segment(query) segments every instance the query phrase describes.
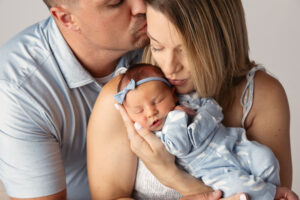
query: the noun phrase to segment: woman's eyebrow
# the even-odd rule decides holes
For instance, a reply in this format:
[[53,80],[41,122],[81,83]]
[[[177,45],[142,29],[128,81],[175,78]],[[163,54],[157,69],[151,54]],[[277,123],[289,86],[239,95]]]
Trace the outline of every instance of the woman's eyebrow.
[[147,32],[148,37],[158,43],[161,43],[159,41],[152,36],[151,36],[149,32]]
[[[159,44],[161,44],[159,41],[152,36],[151,36],[149,32],[147,32],[148,37],[153,40]],[[177,44],[175,47],[176,49],[181,48],[182,48],[182,44]]]

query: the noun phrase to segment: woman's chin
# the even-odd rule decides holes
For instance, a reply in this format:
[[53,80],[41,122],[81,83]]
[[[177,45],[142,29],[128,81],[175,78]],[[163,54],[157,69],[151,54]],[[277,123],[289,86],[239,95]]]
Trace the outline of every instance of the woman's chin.
[[176,87],[176,93],[179,94],[186,94],[190,93],[194,91],[194,89],[186,88],[181,88],[183,87],[179,88],[181,87]]

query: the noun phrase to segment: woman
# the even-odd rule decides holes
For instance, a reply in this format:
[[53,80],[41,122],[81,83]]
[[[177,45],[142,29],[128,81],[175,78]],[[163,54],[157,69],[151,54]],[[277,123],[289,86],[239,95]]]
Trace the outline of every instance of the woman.
[[[289,108],[285,92],[280,83],[249,59],[247,33],[241,0],[171,0],[147,0],[148,5],[147,10],[148,34],[150,41],[151,56],[157,65],[161,67],[166,76],[175,87],[177,92],[183,94],[195,89],[201,97],[213,97],[222,105],[224,114],[224,126],[244,127],[247,131],[247,137],[270,147],[278,159],[281,167],[281,185],[290,188],[292,180],[292,171],[289,134]],[[122,122],[122,118],[114,107],[112,97],[116,92],[119,79],[118,76],[104,87],[96,103],[90,120],[88,132],[88,169],[91,193],[92,197],[96,199],[112,199],[133,197],[143,199],[149,198],[156,199],[174,199],[199,193],[208,192],[212,190],[177,167],[173,156],[169,155],[160,141],[153,134],[142,129],[135,131],[131,122],[122,108],[120,110],[126,126]],[[230,199],[240,199],[239,194]],[[286,194],[292,195],[291,199],[296,198],[291,192]],[[219,199],[217,195],[210,199]]]

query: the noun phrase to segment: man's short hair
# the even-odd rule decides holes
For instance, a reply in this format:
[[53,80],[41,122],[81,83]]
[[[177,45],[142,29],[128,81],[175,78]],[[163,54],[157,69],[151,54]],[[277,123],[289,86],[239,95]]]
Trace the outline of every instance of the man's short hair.
[[78,0],[43,0],[45,4],[46,4],[49,9],[54,6],[56,6],[62,4],[74,4],[78,2]]

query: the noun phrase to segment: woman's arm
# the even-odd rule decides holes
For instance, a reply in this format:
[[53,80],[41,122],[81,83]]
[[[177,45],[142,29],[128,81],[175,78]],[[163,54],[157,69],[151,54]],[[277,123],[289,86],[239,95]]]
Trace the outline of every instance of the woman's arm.
[[117,77],[108,83],[102,90],[95,104],[89,122],[87,133],[87,162],[90,190],[92,199],[111,199],[130,198],[134,185],[136,175],[137,159],[131,150],[124,125],[119,113],[114,106],[113,94],[115,94],[119,78]]
[[[174,157],[170,154],[169,154],[159,138],[158,138],[151,132],[144,129],[139,126],[134,127],[133,123],[129,118],[125,110],[121,105],[117,105],[118,110],[119,109],[127,130],[129,139],[131,144],[131,148],[153,174],[161,183],[175,190],[180,193],[184,196],[181,200],[218,200],[221,196],[221,192],[219,191],[212,192],[212,189],[203,184],[200,180],[192,176],[186,172],[180,169],[176,166]],[[247,196],[244,194],[237,194],[231,197],[222,200],[248,200]]]
[[255,83],[253,105],[245,124],[247,131],[247,135],[250,140],[255,140],[269,147],[273,151],[280,163],[280,170],[281,186],[291,188],[292,180],[292,167],[290,143],[290,117],[288,101],[285,91],[279,81],[264,72],[258,71],[255,77]]
[[[139,126],[135,126],[128,116],[125,110],[122,106],[118,104],[117,106],[120,111],[122,117],[126,126],[132,150],[143,162],[155,177],[163,184],[175,190],[183,195],[182,196],[195,194],[203,192],[210,192],[213,190],[206,186],[199,180],[190,175],[176,166],[174,156],[169,153],[159,138],[155,136],[152,132],[142,128]],[[135,129],[134,126],[139,128]]]

